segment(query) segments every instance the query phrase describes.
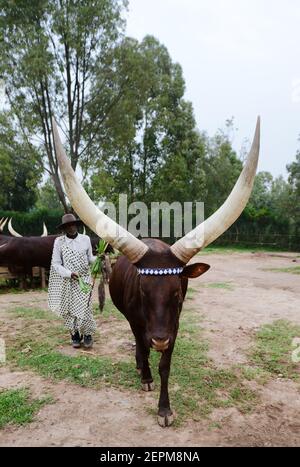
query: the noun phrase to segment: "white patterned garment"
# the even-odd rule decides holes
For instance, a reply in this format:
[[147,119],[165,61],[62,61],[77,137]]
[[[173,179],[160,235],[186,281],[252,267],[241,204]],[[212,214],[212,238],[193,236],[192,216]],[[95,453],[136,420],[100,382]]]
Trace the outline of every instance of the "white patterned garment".
[[[82,251],[77,251],[71,248],[66,235],[56,238],[54,245],[50,271],[48,289],[48,307],[55,313],[64,319],[65,325],[73,335],[77,330],[86,335],[94,334],[96,328],[96,324],[93,318],[92,309],[92,301],[90,298],[90,293],[81,292],[78,280],[70,278],[72,272],[78,272],[84,281],[91,284],[92,282],[89,267],[89,263],[94,261],[95,257],[89,255],[85,249]],[[90,239],[86,236],[78,234],[79,240],[85,240],[80,237],[87,237],[90,245]],[[57,257],[60,258],[59,262]]]

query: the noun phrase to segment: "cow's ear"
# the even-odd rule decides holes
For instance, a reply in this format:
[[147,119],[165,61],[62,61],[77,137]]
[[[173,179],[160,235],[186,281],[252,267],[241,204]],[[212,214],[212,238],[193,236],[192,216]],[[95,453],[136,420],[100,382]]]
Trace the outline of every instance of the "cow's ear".
[[198,277],[206,272],[210,267],[210,265],[203,263],[195,263],[188,266],[184,267],[183,272],[182,270],[181,276],[188,278],[194,278]]

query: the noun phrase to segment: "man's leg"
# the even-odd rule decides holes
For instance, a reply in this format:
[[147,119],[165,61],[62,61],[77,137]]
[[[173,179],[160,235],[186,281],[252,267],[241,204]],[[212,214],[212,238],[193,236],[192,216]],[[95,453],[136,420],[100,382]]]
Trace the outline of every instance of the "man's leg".
[[77,320],[76,316],[75,318],[71,316],[67,316],[65,319],[65,326],[69,329],[71,336],[71,341],[73,348],[80,348],[82,338],[81,337],[78,328]]
[[89,311],[86,315],[84,319],[82,320],[80,328],[83,335],[83,347],[87,349],[92,348],[93,344],[93,337],[92,337],[96,330],[96,323],[93,317],[92,312],[93,311]]

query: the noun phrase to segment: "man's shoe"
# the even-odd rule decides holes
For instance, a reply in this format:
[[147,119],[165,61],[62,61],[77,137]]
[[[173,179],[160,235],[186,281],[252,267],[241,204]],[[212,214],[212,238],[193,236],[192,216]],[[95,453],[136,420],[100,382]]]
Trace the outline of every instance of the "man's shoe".
[[72,335],[72,344],[73,348],[80,348],[81,344],[81,337],[78,330],[77,332],[76,330],[75,334]]
[[83,344],[84,348],[88,349],[92,348],[93,344],[93,340],[91,335],[84,335],[84,337]]

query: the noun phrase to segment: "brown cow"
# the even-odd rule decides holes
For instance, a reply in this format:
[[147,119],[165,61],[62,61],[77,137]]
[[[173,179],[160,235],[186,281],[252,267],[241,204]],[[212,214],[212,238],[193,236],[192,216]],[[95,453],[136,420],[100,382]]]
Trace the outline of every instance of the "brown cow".
[[188,277],[197,277],[207,271],[208,265],[200,263],[185,266],[194,255],[217,238],[232,225],[242,212],[247,203],[251,193],[255,176],[259,153],[260,123],[258,118],[253,144],[242,172],[235,186],[224,204],[210,217],[184,237],[171,246],[157,240],[139,240],[100,211],[90,199],[77,179],[61,143],[54,119],[53,121],[54,141],[60,169],[66,191],[73,208],[80,217],[90,228],[125,255],[116,262],[110,281],[110,290],[113,302],[128,320],[136,340],[136,364],[141,373],[142,388],[147,391],[153,389],[153,381],[148,362],[150,347],[162,353],[159,368],[161,384],[158,413],[158,423],[162,426],[169,426],[173,421],[173,416],[169,401],[168,390],[168,380],[172,353],[179,325],[179,317],[186,292]]

